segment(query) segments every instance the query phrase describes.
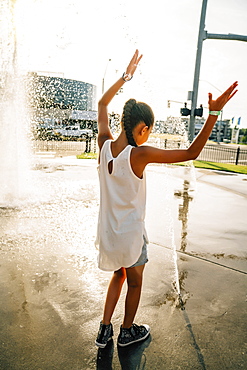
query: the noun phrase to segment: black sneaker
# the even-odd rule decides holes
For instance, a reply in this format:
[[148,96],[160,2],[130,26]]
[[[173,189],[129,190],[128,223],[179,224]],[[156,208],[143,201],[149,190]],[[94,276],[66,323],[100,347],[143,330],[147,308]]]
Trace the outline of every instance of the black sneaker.
[[111,323],[107,325],[106,325],[101,322],[97,337],[96,341],[95,339],[95,343],[98,347],[103,348],[105,348],[107,344],[108,341],[112,339],[113,333],[113,328]]
[[118,345],[122,347],[129,345],[133,343],[141,341],[145,339],[149,336],[150,332],[150,327],[146,324],[139,326],[135,324],[131,324],[133,325],[128,329],[120,327],[120,333],[118,337]]

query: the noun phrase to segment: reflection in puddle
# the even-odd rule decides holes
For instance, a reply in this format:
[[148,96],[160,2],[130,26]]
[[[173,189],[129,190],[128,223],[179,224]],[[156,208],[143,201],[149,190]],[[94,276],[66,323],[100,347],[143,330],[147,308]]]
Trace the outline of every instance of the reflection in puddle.
[[137,343],[135,343],[127,347],[118,347],[118,355],[122,370],[130,370],[141,369],[145,369],[146,365],[146,356],[144,352],[145,350],[149,345],[152,339],[150,334],[149,336],[145,341]]
[[[173,302],[175,307],[183,309],[186,302],[189,297],[189,293],[185,291],[184,286],[184,280],[187,278],[188,272],[184,270],[179,272],[178,268],[177,253],[177,248],[173,239],[174,262],[175,268],[175,280],[172,285],[172,291],[167,292],[164,303],[168,301]],[[182,222],[180,251],[185,251],[187,246],[187,229],[189,209],[189,202],[193,200],[193,197],[189,194],[190,186],[190,182],[186,179],[184,179],[183,186],[183,190],[178,190],[174,192],[174,196],[179,199],[182,198],[182,204],[179,204],[178,220]]]
[[193,198],[189,193],[190,182],[188,180],[184,180],[183,186],[183,190],[181,191],[179,190],[174,192],[174,196],[177,198],[182,198],[183,202],[179,206],[179,214],[178,219],[182,222],[181,241],[181,245],[180,250],[184,251],[186,250],[187,242],[187,226],[188,220],[189,206],[189,202],[193,200]]
[[[118,347],[118,355],[122,370],[128,370],[145,369],[147,360],[144,351],[149,345],[152,339],[150,334],[149,337],[144,341],[137,343],[135,343],[125,347]],[[114,351],[114,343],[112,339],[104,349],[99,348],[97,355],[97,370],[113,370],[112,363]]]
[[114,351],[114,343],[112,339],[107,343],[107,344],[105,348],[99,348],[97,354],[97,365],[96,369],[99,370],[112,370],[112,363]]

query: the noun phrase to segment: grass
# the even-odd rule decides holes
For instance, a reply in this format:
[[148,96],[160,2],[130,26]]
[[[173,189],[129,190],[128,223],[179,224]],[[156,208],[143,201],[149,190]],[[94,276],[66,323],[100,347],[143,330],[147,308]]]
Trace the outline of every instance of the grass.
[[75,156],[79,159],[97,159],[98,157],[98,153],[94,153],[90,152],[88,153],[80,153],[82,154]]
[[[210,162],[195,160],[193,163],[194,167],[198,168],[202,168],[221,171],[232,172],[236,173],[247,174],[247,166],[230,164],[222,163]],[[80,155],[76,155],[78,159],[97,159],[99,154],[90,152],[91,153],[81,153]],[[185,162],[184,162],[173,164],[176,165],[185,166],[189,164]]]
[[[247,166],[241,165],[237,165],[224,163],[220,163],[203,161],[195,160],[193,163],[194,167],[198,168],[202,168],[214,170],[230,172],[245,174],[247,174]],[[178,163],[175,165],[181,165],[185,166],[186,164],[186,162],[182,162],[184,163]]]

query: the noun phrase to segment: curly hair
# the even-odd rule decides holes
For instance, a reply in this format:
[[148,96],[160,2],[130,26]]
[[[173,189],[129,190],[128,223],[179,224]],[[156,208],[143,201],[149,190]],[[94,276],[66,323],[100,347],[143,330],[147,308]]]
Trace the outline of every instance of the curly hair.
[[129,99],[125,104],[123,109],[122,122],[126,135],[129,145],[135,146],[136,147],[137,145],[134,139],[133,134],[133,130],[139,122],[143,121],[148,127],[152,126],[154,122],[154,115],[152,110],[147,104],[142,102],[138,102],[134,99]]

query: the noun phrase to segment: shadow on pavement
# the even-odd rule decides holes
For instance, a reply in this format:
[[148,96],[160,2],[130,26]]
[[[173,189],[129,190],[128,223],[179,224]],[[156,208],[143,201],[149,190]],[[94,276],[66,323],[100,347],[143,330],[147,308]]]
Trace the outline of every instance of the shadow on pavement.
[[97,354],[97,362],[96,369],[99,370],[111,370],[112,368],[112,364],[114,349],[114,344],[113,340],[110,340],[107,344],[105,348],[99,348]]
[[[146,363],[146,356],[143,351],[148,347],[152,339],[150,334],[149,337],[144,341],[137,343],[131,345],[126,347],[118,347],[118,355],[122,370],[128,370],[145,369]],[[114,351],[114,343],[112,339],[104,349],[99,348],[97,355],[97,370],[112,370],[112,363]]]

